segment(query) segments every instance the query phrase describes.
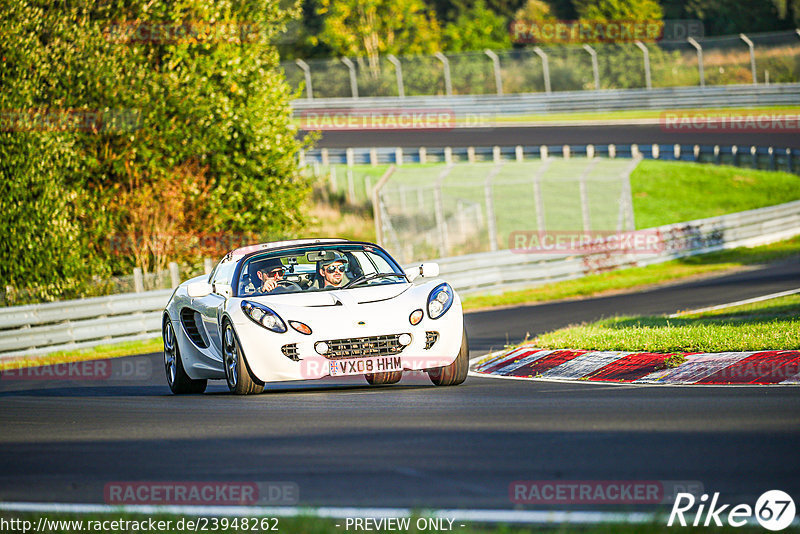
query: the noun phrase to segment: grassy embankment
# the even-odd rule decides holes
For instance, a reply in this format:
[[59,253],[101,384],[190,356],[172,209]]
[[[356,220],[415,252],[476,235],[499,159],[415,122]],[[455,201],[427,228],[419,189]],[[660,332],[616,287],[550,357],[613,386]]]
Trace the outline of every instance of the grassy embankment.
[[800,293],[765,301],[705,312],[668,317],[659,316],[615,317],[591,323],[571,326],[540,336],[531,342],[538,347],[547,348],[562,348],[567,347],[579,349],[661,352],[705,352],[783,350],[800,350]]

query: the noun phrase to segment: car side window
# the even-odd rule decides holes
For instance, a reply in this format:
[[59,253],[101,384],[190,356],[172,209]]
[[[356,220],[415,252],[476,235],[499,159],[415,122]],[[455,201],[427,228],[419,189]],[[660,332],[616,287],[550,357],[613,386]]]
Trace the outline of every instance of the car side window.
[[236,265],[236,261],[223,261],[216,268],[213,274],[212,284],[214,288],[214,293],[225,294],[230,294],[232,279]]

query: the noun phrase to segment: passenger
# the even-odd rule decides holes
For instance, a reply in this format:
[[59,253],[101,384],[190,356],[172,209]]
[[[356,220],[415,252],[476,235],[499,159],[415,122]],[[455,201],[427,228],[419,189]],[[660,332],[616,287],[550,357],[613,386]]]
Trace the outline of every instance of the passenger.
[[331,260],[323,260],[320,264],[320,273],[323,283],[323,289],[328,288],[335,288],[342,287],[346,282],[344,274],[348,266],[348,262],[346,258],[337,252]]

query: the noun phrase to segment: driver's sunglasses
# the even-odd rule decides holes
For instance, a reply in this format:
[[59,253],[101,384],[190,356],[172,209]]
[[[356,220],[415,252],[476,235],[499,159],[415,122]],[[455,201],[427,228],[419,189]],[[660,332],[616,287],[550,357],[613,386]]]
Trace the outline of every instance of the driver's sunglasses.
[[341,264],[337,266],[331,265],[326,267],[325,270],[329,273],[333,274],[334,273],[338,270],[340,272],[344,273],[346,269],[346,265]]
[[281,268],[278,268],[273,270],[268,273],[268,276],[273,277],[278,277],[283,276],[284,272],[285,274],[285,269]]

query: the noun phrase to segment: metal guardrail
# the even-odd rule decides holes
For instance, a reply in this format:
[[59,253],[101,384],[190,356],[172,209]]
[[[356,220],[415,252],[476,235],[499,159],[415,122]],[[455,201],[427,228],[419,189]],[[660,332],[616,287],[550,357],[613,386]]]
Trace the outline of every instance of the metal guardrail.
[[569,91],[549,93],[534,93],[499,95],[465,95],[443,96],[345,98],[297,99],[291,103],[296,117],[312,110],[330,112],[338,110],[364,111],[385,109],[446,110],[461,118],[481,114],[508,115],[560,113],[565,112],[605,112],[623,110],[652,110],[733,107],[796,105],[800,98],[800,82],[768,85],[739,85],[645,89]]
[[625,266],[641,266],[659,263],[678,258],[744,246],[755,246],[790,238],[800,234],[800,200],[784,204],[688,222],[667,225],[641,232],[658,235],[663,251],[655,254],[604,252],[591,251],[580,254],[553,254],[523,253],[506,250],[433,260],[439,263],[442,275],[462,294],[506,291],[551,282],[572,279]]
[[573,145],[453,147],[422,147],[415,149],[396,147],[356,148],[318,148],[306,151],[302,156],[303,164],[318,164],[325,165],[392,164],[472,161],[521,161],[551,156],[562,157],[579,157],[594,156],[624,158],[639,156],[645,159],[721,164],[769,170],[781,170],[800,174],[800,149],[759,146],[668,144],[640,145],[634,144],[586,145]]
[[[653,264],[681,257],[741,246],[753,246],[789,238],[800,234],[800,200],[785,204],[656,228],[647,231],[659,233],[664,251],[648,255],[592,252],[568,255],[517,253],[507,250],[440,259],[441,274],[462,294],[508,290],[561,280],[572,279],[596,272],[624,266]],[[68,350],[124,341],[159,337],[161,313],[173,290],[148,292],[0,309],[0,360],[37,355],[58,350]]]

